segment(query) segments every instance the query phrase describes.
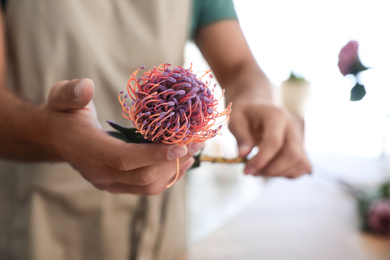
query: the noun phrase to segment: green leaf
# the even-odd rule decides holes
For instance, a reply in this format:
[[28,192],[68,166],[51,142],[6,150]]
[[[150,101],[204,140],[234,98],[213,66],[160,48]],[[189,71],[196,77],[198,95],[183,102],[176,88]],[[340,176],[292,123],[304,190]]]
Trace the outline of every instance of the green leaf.
[[112,121],[107,121],[108,124],[112,127],[118,131],[119,132],[111,131],[106,132],[111,136],[115,138],[119,139],[128,143],[150,143],[152,142],[147,140],[141,135],[143,134],[138,133],[136,128],[127,128],[123,126]]
[[354,87],[351,89],[351,93],[350,100],[353,101],[358,101],[362,99],[366,94],[366,91],[364,85],[357,83],[356,83]]
[[114,131],[108,131],[107,133],[112,137],[116,138],[123,141],[127,143],[131,143],[130,142],[123,133],[118,132]]
[[359,220],[360,224],[360,228],[365,231],[369,230],[369,226],[367,221],[367,217],[371,201],[367,199],[359,199],[357,202],[358,206]]
[[379,188],[379,192],[380,196],[384,198],[388,198],[389,200],[390,196],[390,180],[389,182],[383,183]]
[[355,76],[361,72],[366,70],[369,69],[368,67],[364,66],[361,62],[359,58],[357,58],[350,69],[350,72],[347,74],[350,74],[355,75]]
[[201,162],[201,158],[202,154],[204,148],[202,148],[199,152],[194,155],[193,157],[195,160],[195,161],[191,167],[189,168],[191,169],[195,168],[200,167]]
[[363,231],[370,231],[370,227],[368,222],[368,218],[370,210],[372,205],[376,200],[380,199],[380,195],[379,197],[377,191],[369,191],[371,192],[366,192],[361,194],[358,198],[357,202],[358,206],[358,212],[359,216],[360,226]]
[[294,82],[309,83],[304,77],[296,75],[292,70],[290,73],[290,74],[289,78],[285,81],[290,82]]

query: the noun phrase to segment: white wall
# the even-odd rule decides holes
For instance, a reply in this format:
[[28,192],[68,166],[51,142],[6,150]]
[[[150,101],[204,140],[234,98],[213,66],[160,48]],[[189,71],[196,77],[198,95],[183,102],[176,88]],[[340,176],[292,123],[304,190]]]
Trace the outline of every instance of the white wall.
[[[313,90],[307,115],[307,146],[309,150],[317,152],[328,152],[371,157],[378,156],[382,150],[382,140],[386,129],[384,124],[388,124],[385,115],[390,112],[390,84],[389,80],[390,70],[390,0],[332,0],[324,1],[302,0],[235,0],[235,5],[243,31],[258,62],[274,84],[278,85],[287,78],[291,70],[303,75],[311,82]],[[358,40],[360,44],[360,56],[363,63],[367,66],[376,68],[362,73],[361,78],[366,87],[368,93],[362,102],[349,102],[349,92],[353,83],[348,78],[344,78],[340,73],[337,66],[339,49],[352,39]]]

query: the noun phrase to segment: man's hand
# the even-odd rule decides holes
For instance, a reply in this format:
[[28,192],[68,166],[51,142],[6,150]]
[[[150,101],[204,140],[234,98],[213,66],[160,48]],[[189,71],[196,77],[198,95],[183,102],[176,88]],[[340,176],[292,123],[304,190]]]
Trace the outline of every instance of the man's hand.
[[180,177],[189,169],[193,162],[192,155],[201,148],[204,144],[191,144],[187,146],[159,144],[129,144],[111,137],[101,129],[97,120],[94,106],[91,100],[94,92],[94,83],[88,79],[75,80],[57,82],[50,91],[48,103],[43,107],[47,114],[46,126],[49,130],[49,146],[59,159],[69,162],[82,176],[96,187],[114,193],[128,193],[148,195],[158,194],[166,189],[166,185],[170,183],[176,174],[177,170],[176,158],[180,158]]
[[200,28],[196,36],[196,42],[210,66],[222,88],[226,90],[225,96],[228,102],[233,102],[229,127],[236,138],[240,147],[240,156],[247,156],[254,146],[259,146],[259,153],[246,163],[245,173],[253,175],[274,176],[282,176],[294,178],[311,171],[311,166],[303,148],[303,128],[287,111],[274,105],[271,85],[265,74],[258,65],[251,52],[237,20],[223,20]]
[[295,178],[311,171],[311,165],[303,148],[303,124],[285,110],[271,104],[266,104],[251,102],[246,100],[245,102],[235,102],[233,111],[231,115],[229,127],[231,131],[236,137],[239,147],[239,156],[247,156],[255,146],[259,146],[259,152],[247,162],[244,172],[250,175],[275,176],[281,176],[291,178]]

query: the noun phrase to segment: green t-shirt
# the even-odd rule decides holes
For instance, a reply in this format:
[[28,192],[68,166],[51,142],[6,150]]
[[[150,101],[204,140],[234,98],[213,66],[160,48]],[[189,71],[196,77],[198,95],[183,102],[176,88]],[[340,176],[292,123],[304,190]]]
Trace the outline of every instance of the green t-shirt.
[[[237,19],[237,17],[232,0],[192,0],[193,2],[192,20],[190,34],[190,38],[194,40],[197,30],[203,26],[208,25],[221,20],[230,19]],[[0,0],[0,3],[3,8],[5,7],[7,0]]]
[[194,39],[198,29],[206,25],[208,25],[221,20],[230,19],[238,19],[234,7],[233,0],[193,0],[193,8],[191,28],[191,33],[190,35],[191,39]]

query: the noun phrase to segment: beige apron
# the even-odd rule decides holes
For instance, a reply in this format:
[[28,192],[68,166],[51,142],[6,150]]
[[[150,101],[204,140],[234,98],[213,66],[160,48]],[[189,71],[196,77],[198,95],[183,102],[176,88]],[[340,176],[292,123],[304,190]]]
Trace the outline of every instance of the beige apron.
[[[183,50],[188,35],[191,1],[176,0],[9,0],[5,12],[7,44],[9,86],[22,97],[33,102],[45,102],[51,86],[58,80],[88,77],[95,81],[96,89],[94,100],[102,126],[108,130],[105,120],[113,120],[122,124],[129,124],[122,117],[117,98],[119,91],[125,89],[130,73],[143,64],[148,68],[167,62],[179,65],[183,64]],[[80,260],[177,259],[186,249],[185,216],[185,182],[180,181],[162,195],[156,196],[115,195],[95,189],[67,164],[45,163],[36,164],[5,161],[0,161],[0,260]]]

